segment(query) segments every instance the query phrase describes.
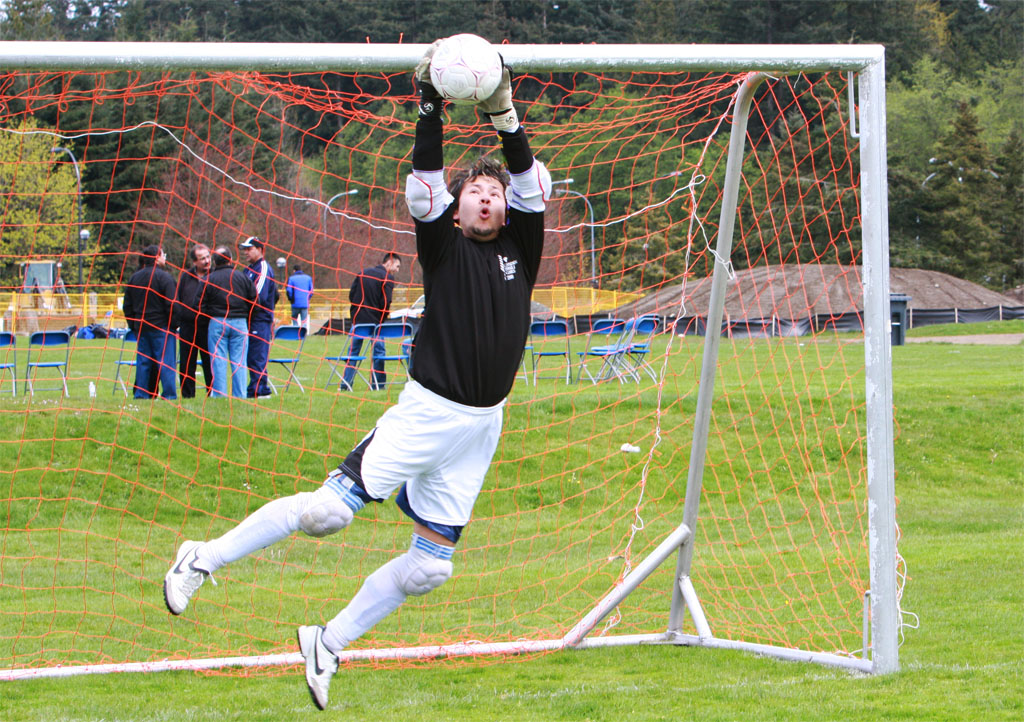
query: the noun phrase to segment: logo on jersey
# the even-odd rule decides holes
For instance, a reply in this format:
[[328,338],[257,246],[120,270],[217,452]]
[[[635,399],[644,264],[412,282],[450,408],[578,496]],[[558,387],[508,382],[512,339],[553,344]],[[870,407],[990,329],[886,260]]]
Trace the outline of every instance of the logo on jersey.
[[499,254],[498,257],[500,271],[503,275],[505,280],[509,281],[514,279],[518,262],[517,260],[510,260],[506,257]]

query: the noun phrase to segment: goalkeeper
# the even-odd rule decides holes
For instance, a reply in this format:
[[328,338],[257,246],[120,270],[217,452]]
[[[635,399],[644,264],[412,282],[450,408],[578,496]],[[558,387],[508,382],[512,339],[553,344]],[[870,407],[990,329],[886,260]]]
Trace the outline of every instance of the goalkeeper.
[[444,181],[442,99],[430,83],[429,64],[436,42],[417,66],[414,74],[419,90],[419,116],[405,198],[415,222],[418,259],[423,269],[427,311],[415,338],[410,377],[397,402],[315,492],[305,492],[269,502],[223,536],[207,542],[183,541],[164,583],[165,600],[172,614],[181,614],[200,585],[219,568],[300,531],[316,538],[342,530],[367,502],[382,502],[397,490],[396,503],[414,524],[410,548],[369,575],[347,606],[324,626],[299,626],[298,641],[305,660],[307,686],[318,709],[326,708],[330,682],[338,667],[338,653],[413,596],[423,595],[442,585],[453,573],[452,554],[471,512],[499,439],[505,400],[514,383],[528,335],[531,297],[542,255],[544,199],[551,187],[545,166],[534,159],[512,103],[508,68],[494,94],[478,104],[497,130],[508,169],[485,157],[453,176],[447,188]]

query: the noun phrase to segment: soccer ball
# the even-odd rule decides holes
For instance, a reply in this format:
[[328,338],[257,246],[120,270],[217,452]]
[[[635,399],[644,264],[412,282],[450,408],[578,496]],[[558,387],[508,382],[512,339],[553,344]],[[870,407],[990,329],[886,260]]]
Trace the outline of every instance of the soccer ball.
[[472,34],[458,34],[442,40],[431,57],[430,74],[432,85],[446,99],[456,103],[475,103],[487,98],[494,92],[501,80],[502,72],[502,61],[496,49],[487,40]]

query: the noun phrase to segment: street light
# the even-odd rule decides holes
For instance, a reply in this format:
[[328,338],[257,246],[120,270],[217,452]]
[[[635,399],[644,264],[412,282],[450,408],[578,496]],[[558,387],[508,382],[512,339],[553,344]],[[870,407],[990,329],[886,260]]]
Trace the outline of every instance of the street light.
[[83,280],[83,242],[89,239],[89,232],[82,228],[82,208],[81,185],[81,176],[77,160],[74,154],[69,148],[63,147],[52,147],[49,152],[54,153],[64,152],[69,156],[73,165],[76,177],[78,222],[77,223],[79,228],[78,239],[79,237],[78,252],[78,284],[79,292],[84,291]]
[[[589,226],[590,232],[591,277],[590,282],[593,287],[597,286],[596,254],[595,251],[595,233],[594,228],[595,224],[593,207],[588,198],[584,194],[565,188],[558,191],[561,195],[570,195],[578,197],[582,199],[586,205],[588,211],[590,222]],[[561,184],[570,184],[574,182],[573,178],[556,181],[552,181],[552,185]]]
[[326,221],[327,213],[330,207],[335,200],[344,196],[346,196],[358,194],[358,189],[350,189],[350,190],[338,193],[331,197],[324,206],[322,213],[321,226],[322,232],[326,240]]

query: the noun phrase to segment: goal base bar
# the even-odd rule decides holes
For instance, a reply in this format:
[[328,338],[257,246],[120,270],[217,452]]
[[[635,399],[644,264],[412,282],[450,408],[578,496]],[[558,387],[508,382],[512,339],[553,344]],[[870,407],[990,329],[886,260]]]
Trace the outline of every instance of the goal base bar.
[[[339,655],[339,662],[403,660],[422,660],[482,656],[498,656],[610,647],[650,645],[672,645],[740,650],[791,661],[810,662],[868,672],[872,671],[872,661],[836,654],[810,651],[676,633],[667,632],[654,634],[622,635],[584,639],[572,647],[560,639],[490,643],[471,643],[386,649],[346,650]],[[166,660],[149,662],[0,670],[0,681],[133,672],[192,671],[230,667],[263,667],[301,665],[305,660],[299,652],[279,654],[201,659]]]

